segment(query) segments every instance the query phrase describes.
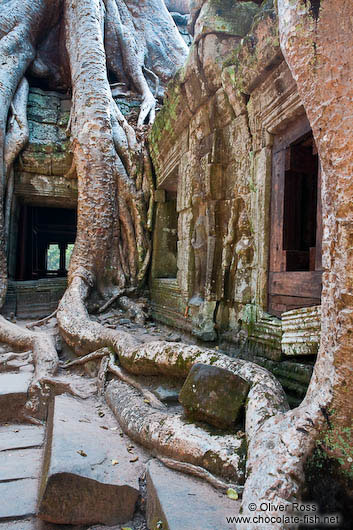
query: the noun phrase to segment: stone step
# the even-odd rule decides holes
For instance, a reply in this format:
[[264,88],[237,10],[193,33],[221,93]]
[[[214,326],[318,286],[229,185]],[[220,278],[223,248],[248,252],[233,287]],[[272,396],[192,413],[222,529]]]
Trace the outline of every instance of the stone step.
[[241,502],[229,499],[226,495],[219,492],[208,484],[201,480],[167,468],[158,461],[154,460],[148,464],[147,475],[147,525],[150,530],[162,529],[167,530],[233,530],[235,525],[227,522],[227,518],[238,514]]
[[27,478],[26,479],[0,482],[0,523],[7,519],[20,519],[35,514],[36,508],[39,479]]
[[0,373],[0,423],[16,421],[21,421],[23,418],[25,404],[27,400],[27,393],[32,377],[32,373],[21,372],[17,373]]
[[20,449],[22,450],[6,451],[0,452],[0,482],[28,478],[38,478],[40,474],[41,469],[42,449]]
[[16,424],[12,425],[0,426],[0,452],[9,450],[40,447],[43,443],[45,434],[44,427],[31,425],[19,425]]
[[18,524],[14,521],[10,521],[7,519],[20,519],[36,514],[36,508],[40,473],[42,462],[43,451],[41,447],[44,439],[44,428],[40,426],[20,425],[5,425],[0,427],[0,530],[10,529],[17,530],[25,530],[35,528],[31,522],[21,520]]
[[43,476],[40,490],[38,516],[45,521],[61,524],[111,524],[124,523],[132,518],[139,493],[139,479],[143,472],[143,458],[138,458],[128,451],[128,442],[122,437],[114,419],[109,420],[110,411],[99,412],[99,401],[92,398],[84,401],[73,398],[67,395],[56,396],[49,412]]

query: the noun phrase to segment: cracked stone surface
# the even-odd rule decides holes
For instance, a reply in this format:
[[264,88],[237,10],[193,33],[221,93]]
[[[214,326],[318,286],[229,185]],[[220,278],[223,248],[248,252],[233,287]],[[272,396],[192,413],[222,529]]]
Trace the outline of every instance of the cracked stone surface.
[[10,518],[17,518],[35,515],[42,455],[42,446],[44,438],[44,428],[39,426],[17,425],[0,425],[0,530],[27,530],[31,529],[30,522],[22,521],[18,526],[16,522],[3,521]]

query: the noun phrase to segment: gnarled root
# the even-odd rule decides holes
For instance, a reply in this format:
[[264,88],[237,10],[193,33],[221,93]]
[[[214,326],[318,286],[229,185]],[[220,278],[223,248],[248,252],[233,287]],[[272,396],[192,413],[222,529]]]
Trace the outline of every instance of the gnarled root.
[[91,320],[85,306],[85,301],[89,293],[90,288],[86,280],[80,276],[75,276],[72,280],[63,297],[58,307],[57,318],[60,331],[62,336],[67,343],[78,355],[82,355],[96,351],[104,347],[111,347],[115,351],[137,347],[139,342],[126,332],[118,332],[107,328],[96,322]]
[[[311,404],[303,405],[289,412],[268,419],[261,428],[250,441],[248,449],[247,472],[248,476],[245,484],[242,502],[243,514],[253,516],[262,513],[260,507],[262,503],[268,503],[269,508],[266,512],[266,516],[278,516],[278,506],[283,506],[282,510],[290,511],[292,502],[300,499],[303,482],[304,472],[303,466],[307,458],[314,448],[317,435],[324,419],[314,400]],[[290,528],[283,523],[273,522],[270,528],[280,530]],[[261,527],[251,524],[243,524],[241,530],[251,530]],[[251,503],[257,507],[255,512],[248,510]],[[275,510],[271,509],[271,502]]]
[[8,179],[10,169],[14,161],[27,142],[29,135],[29,131],[27,117],[27,105],[29,90],[29,84],[25,77],[23,77],[17,89],[11,104],[11,116],[9,120],[6,135],[4,152],[5,174]]
[[157,409],[162,410],[166,409],[166,406],[151,392],[146,389],[137,381],[132,377],[127,374],[123,369],[118,366],[111,360],[108,365],[108,369],[111,373],[115,375],[122,381],[128,384],[140,392],[144,398],[145,402],[150,404],[153,408]]
[[137,324],[144,325],[147,317],[147,315],[140,305],[132,300],[126,296],[123,296],[119,298],[118,303],[119,306],[133,316]]
[[191,464],[186,462],[182,462],[166,457],[156,454],[154,454],[155,458],[156,458],[167,467],[171,469],[185,473],[202,479],[206,481],[210,484],[215,488],[221,490],[219,491],[226,492],[230,488],[234,489],[237,493],[241,494],[243,490],[243,486],[236,484],[228,483],[213,475],[202,467]]
[[205,468],[212,474],[218,475],[240,484],[244,481],[244,465],[241,453],[243,439],[233,434],[222,434],[210,433],[199,426],[191,423],[179,413],[170,413],[156,410],[149,406],[135,389],[121,381],[116,380],[109,383],[105,394],[108,403],[125,433],[135,441],[163,456]]
[[47,316],[37,321],[32,322],[27,324],[26,327],[28,329],[32,329],[32,328],[41,326],[46,324],[50,319],[55,317],[57,312],[57,308],[54,312]]
[[[233,359],[214,351],[178,343],[158,342],[141,345],[127,333],[108,329],[90,319],[84,304],[89,288],[83,278],[75,276],[60,304],[57,316],[61,332],[67,341],[82,354],[105,346],[113,349],[117,354],[122,367],[136,375],[152,375],[163,374],[175,377],[186,377],[192,366],[196,363],[212,364],[232,371],[250,382],[251,386],[246,405],[246,436],[250,443],[268,418],[286,412],[289,408],[282,388],[275,378],[264,369],[255,364],[237,359]],[[227,435],[207,438],[208,434],[194,425],[184,423],[182,417],[153,409],[149,404],[150,400],[136,391],[137,387],[130,376],[125,376],[121,369],[110,360],[107,369],[130,384],[119,381],[110,382],[107,387],[106,397],[124,431],[133,439],[164,456],[203,467],[211,472],[236,481],[243,480],[244,476],[237,456],[229,460],[223,445],[228,443]],[[217,464],[208,461],[210,453],[217,454]],[[87,360],[101,356],[102,351],[87,356]],[[203,450],[207,439],[207,451]],[[232,444],[237,438],[232,435]],[[76,364],[81,364],[84,360],[78,360]]]
[[223,354],[195,346],[188,346],[184,344],[158,341],[152,343],[141,345],[134,349],[123,349],[118,351],[119,360],[122,366],[134,374],[154,375],[161,374],[176,377],[186,377],[192,366],[196,363],[210,364],[229,370],[243,378],[251,384],[246,407],[246,432],[248,439],[252,438],[261,426],[267,419],[280,413],[286,412],[289,408],[284,392],[280,384],[271,374],[261,367],[253,363],[239,359],[233,359]]
[[0,341],[11,345],[20,350],[25,350],[24,355],[29,355],[28,349],[32,351],[32,357],[35,369],[33,378],[28,391],[28,397],[25,416],[27,420],[37,422],[36,419],[43,419],[46,414],[48,402],[52,395],[52,393],[57,394],[68,392],[81,398],[87,398],[89,394],[80,388],[80,384],[58,377],[59,360],[55,346],[55,341],[54,336],[44,332],[35,332],[20,327],[8,321],[0,315]]
[[52,377],[56,374],[59,365],[59,361],[54,342],[54,338],[48,334],[44,333],[33,332],[29,330],[20,328],[20,327],[7,321],[4,317],[0,316],[0,341],[16,347],[16,348],[26,350],[31,349],[33,353],[33,359],[35,367],[34,376],[29,389],[29,398],[26,406],[27,414],[42,417],[47,405],[46,399],[48,396],[42,390],[41,384],[43,379]]
[[140,392],[146,401],[154,408],[162,410],[166,408],[164,404],[151,392],[146,389],[137,381],[133,377],[128,375],[122,368],[115,364],[114,360],[114,356],[108,348],[102,348],[102,349],[70,362],[63,365],[65,369],[75,366],[83,365],[94,360],[100,360],[100,367],[97,384],[99,393],[103,393],[107,371],[118,377],[120,380],[125,382]]

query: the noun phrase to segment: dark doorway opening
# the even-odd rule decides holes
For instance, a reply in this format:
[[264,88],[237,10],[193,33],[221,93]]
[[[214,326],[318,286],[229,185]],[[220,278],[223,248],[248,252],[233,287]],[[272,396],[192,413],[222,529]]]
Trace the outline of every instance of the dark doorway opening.
[[318,160],[312,134],[309,133],[288,147],[286,151],[286,160],[284,194],[283,239],[283,248],[285,255],[286,271],[306,271],[315,270],[317,219]]
[[269,313],[279,316],[284,312],[294,309],[318,305],[321,301],[322,275],[322,224],[321,201],[321,175],[319,159],[309,122],[304,115],[286,129],[283,133],[275,136],[273,150],[271,209],[270,259],[269,274],[269,298],[268,309]]
[[19,235],[18,239],[16,280],[33,280],[43,278],[66,277],[70,258],[76,236],[77,215],[76,210],[61,208],[33,207],[25,204],[21,206],[19,226]]

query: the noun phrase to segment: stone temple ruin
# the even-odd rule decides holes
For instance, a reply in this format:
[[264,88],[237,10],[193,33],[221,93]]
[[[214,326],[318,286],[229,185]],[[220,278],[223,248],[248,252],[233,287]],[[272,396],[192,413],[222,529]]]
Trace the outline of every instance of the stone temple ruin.
[[[157,179],[154,249],[151,273],[151,296],[154,318],[167,324],[178,327],[205,341],[214,341],[227,352],[250,356],[275,374],[290,394],[293,404],[300,403],[311,375],[311,365],[318,348],[320,330],[321,258],[320,172],[318,158],[310,127],[293,79],[280,51],[275,20],[266,8],[253,22],[252,16],[229,23],[220,37],[209,33],[208,24],[214,22],[214,12],[205,13],[200,29],[198,49],[192,49],[185,67],[170,89],[167,102],[158,117],[151,133],[151,148]],[[237,56],[229,59],[226,66],[221,66],[221,58],[237,48]],[[201,64],[197,61],[196,52],[201,58]]]
[[[301,404],[306,393],[320,343],[322,272],[321,165],[312,131],[296,84],[280,49],[277,18],[271,2],[207,2],[190,28],[188,12],[173,13],[173,17],[190,48],[187,62],[171,82],[148,139],[155,177],[153,233],[153,249],[145,294],[151,317],[144,330],[133,322],[133,315],[113,306],[104,313],[91,316],[108,327],[119,327],[137,335],[200,346],[239,359],[249,360],[271,372],[282,385],[291,409]],[[90,377],[98,372],[93,360],[71,376],[84,400],[64,394],[49,403],[46,446],[43,450],[45,426],[19,425],[31,376],[30,353],[14,360],[5,348],[1,354],[0,421],[0,455],[8,454],[4,477],[0,468],[0,496],[19,495],[18,485],[27,490],[21,510],[9,504],[0,510],[0,529],[27,530],[34,528],[53,529],[68,524],[100,529],[93,524],[122,525],[127,527],[172,530],[237,528],[226,523],[225,516],[239,511],[239,501],[220,495],[207,483],[163,466],[173,454],[149,462],[146,491],[140,484],[151,456],[148,445],[143,449],[132,435],[134,419],[125,410],[135,405],[136,391],[120,381],[109,384],[105,399],[121,422],[119,428],[108,405],[94,396]],[[67,177],[73,161],[67,131],[71,105],[70,95],[52,91],[39,83],[31,83],[28,102],[29,142],[14,164],[14,195],[12,204],[8,248],[9,286],[2,315],[18,323],[42,318],[54,312],[66,288],[69,261],[76,234],[77,180]],[[249,389],[244,379],[214,366],[215,387],[227,385],[228,401],[234,384],[239,385],[231,401],[235,409],[213,417],[208,397],[211,390],[199,363],[187,374],[181,365],[178,378],[172,385],[167,374],[152,385],[147,376],[133,376],[177,415],[178,397],[192,420],[209,423],[218,444],[218,429],[230,429],[229,414],[235,414],[241,434],[232,441],[220,441],[220,452],[234,451],[236,463],[210,455],[194,463],[230,481],[238,498],[245,477],[242,409]],[[137,94],[114,90],[113,97],[129,122],[135,120],[141,103]],[[11,454],[21,450],[20,460],[28,472],[12,472]],[[168,426],[168,419],[159,411],[145,417],[152,423],[157,420]],[[61,343],[57,345],[65,361],[73,360],[68,347]],[[198,384],[208,390],[194,402],[193,393]],[[161,428],[161,447],[168,442],[168,427]],[[145,395],[137,407],[149,408],[149,397]],[[187,519],[194,510],[201,527]],[[239,475],[226,471],[234,464]],[[48,257],[54,249],[56,257],[53,263]],[[45,325],[55,328],[55,317]],[[175,514],[185,509],[185,520]],[[198,507],[187,506],[197,497]],[[121,470],[121,483],[113,474]]]

